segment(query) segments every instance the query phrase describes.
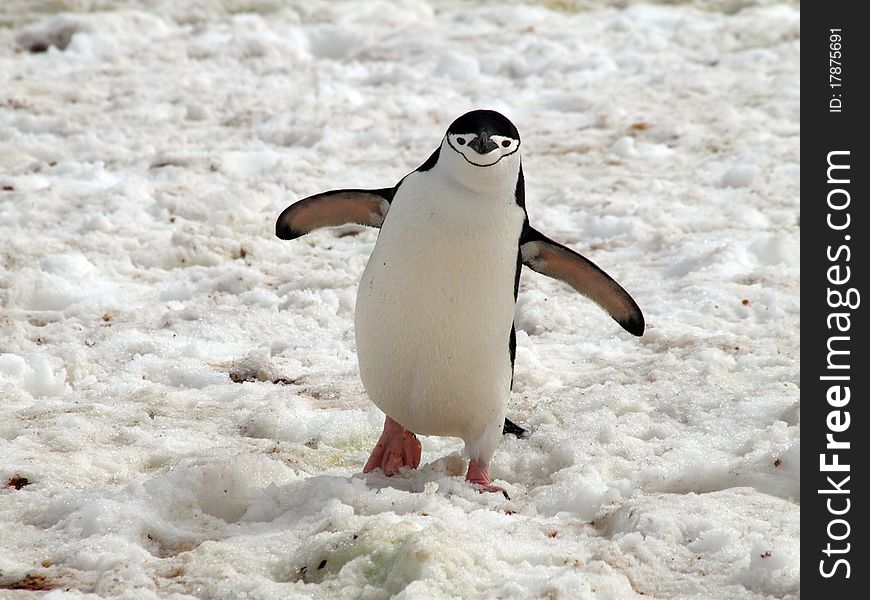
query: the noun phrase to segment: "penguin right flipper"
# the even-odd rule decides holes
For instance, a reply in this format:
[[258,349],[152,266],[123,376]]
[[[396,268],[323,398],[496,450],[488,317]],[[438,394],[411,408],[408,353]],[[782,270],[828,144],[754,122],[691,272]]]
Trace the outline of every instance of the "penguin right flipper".
[[284,240],[292,240],[319,228],[343,225],[351,223],[375,227],[381,226],[388,211],[396,188],[384,188],[382,189],[345,189],[328,191],[305,198],[289,206],[281,213],[276,222],[276,236]]
[[520,247],[523,264],[544,275],[563,281],[582,294],[592,300],[605,310],[626,330],[636,336],[642,336],[645,326],[643,314],[634,300],[625,289],[593,262],[574,251],[552,240],[533,228],[526,221],[520,241]]

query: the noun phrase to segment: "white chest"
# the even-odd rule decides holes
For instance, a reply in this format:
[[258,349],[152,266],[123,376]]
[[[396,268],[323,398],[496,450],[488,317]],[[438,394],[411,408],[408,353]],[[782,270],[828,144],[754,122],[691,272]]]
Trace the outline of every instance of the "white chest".
[[525,212],[513,202],[513,193],[479,193],[429,171],[408,176],[396,194],[359,287],[356,311],[356,334],[361,376],[372,400],[389,415],[418,432],[466,437],[468,422],[499,418],[509,393],[511,369],[508,347],[514,312],[514,289],[519,240]]

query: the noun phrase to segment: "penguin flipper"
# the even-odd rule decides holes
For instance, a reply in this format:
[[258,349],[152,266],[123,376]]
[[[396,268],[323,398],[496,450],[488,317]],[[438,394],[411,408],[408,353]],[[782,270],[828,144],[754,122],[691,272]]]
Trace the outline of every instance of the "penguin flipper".
[[592,300],[606,311],[626,330],[636,336],[643,335],[645,324],[643,314],[633,298],[611,277],[591,261],[574,251],[550,239],[531,227],[526,222],[520,241],[520,247],[523,264],[535,271],[547,276],[563,281],[580,293]]
[[387,213],[394,194],[394,188],[383,189],[342,189],[323,192],[298,201],[288,207],[281,213],[276,222],[276,234],[279,239],[292,240],[319,228],[343,225],[352,223],[380,228]]

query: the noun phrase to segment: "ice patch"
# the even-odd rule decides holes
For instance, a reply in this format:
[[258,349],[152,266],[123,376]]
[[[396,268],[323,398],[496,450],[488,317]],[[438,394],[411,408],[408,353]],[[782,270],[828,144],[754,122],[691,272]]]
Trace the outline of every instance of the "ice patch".
[[609,152],[617,156],[624,158],[630,158],[638,155],[635,145],[635,141],[633,137],[624,136],[615,142],[610,148]]
[[4,387],[11,386],[21,388],[35,398],[50,396],[61,396],[67,393],[70,388],[66,381],[67,372],[65,368],[52,366],[58,362],[48,355],[43,353],[36,353],[26,359],[13,353],[0,354],[0,386]]
[[337,60],[350,58],[365,47],[367,43],[367,37],[362,30],[353,30],[349,28],[335,26],[323,25],[310,28],[308,34],[312,54],[317,57]]
[[113,230],[115,226],[105,215],[99,214],[101,215],[94,215],[87,218],[82,225],[82,231],[88,231],[109,232]]
[[735,165],[727,170],[723,175],[721,181],[722,185],[726,187],[732,187],[737,188],[750,186],[758,175],[758,168],[754,165]]
[[135,362],[140,370],[142,379],[172,387],[201,389],[215,385],[219,385],[228,381],[228,375],[195,359],[181,360],[160,358],[156,356],[146,354],[137,358]]
[[95,266],[82,254],[61,254],[47,256],[41,262],[41,268],[43,272],[78,279],[97,276],[99,273]]
[[25,29],[15,37],[16,44],[20,47],[34,53],[45,52],[54,47],[62,51],[66,49],[74,35],[80,31],[86,31],[88,27],[85,20],[71,15],[60,15],[47,21]]
[[[104,60],[113,61],[120,55],[130,53],[130,48],[158,37],[168,32],[167,24],[156,15],[134,11],[100,12],[83,15],[62,14],[23,30],[16,38],[16,43],[21,47],[35,53],[48,51],[52,48],[56,48],[69,56],[82,60]],[[122,38],[125,44],[119,43]]]
[[477,60],[472,57],[461,55],[454,53],[448,53],[440,57],[435,67],[434,76],[441,77],[459,81],[467,81],[474,80],[480,76],[480,69]]
[[609,215],[596,215],[589,219],[588,224],[584,227],[586,235],[590,238],[609,238],[623,234],[635,234],[636,220],[628,217]]
[[761,263],[767,265],[773,265],[782,264],[795,267],[800,265],[800,243],[794,237],[780,234],[775,234],[759,240],[752,244],[751,249],[758,257]]
[[188,120],[195,121],[205,121],[211,117],[211,113],[207,106],[196,103],[188,103],[185,108],[185,116]]
[[81,307],[103,305],[116,302],[114,295],[118,288],[118,284],[103,277],[99,269],[83,255],[75,253],[60,255],[49,255],[40,262],[40,269],[24,268],[19,272],[19,276],[12,285],[9,305],[31,310],[52,311],[74,310]]
[[238,177],[254,177],[262,174],[272,169],[281,159],[281,154],[269,151],[261,151],[259,152],[230,152],[223,155],[221,161],[221,169],[231,175]]
[[683,573],[703,572],[705,576],[733,584],[741,584],[758,593],[780,596],[797,587],[799,580],[799,544],[793,535],[800,527],[797,516],[782,510],[786,503],[779,499],[759,497],[751,500],[755,511],[748,513],[733,508],[745,504],[748,489],[737,489],[685,497],[666,495],[655,498],[627,500],[603,517],[596,526],[607,536],[612,538],[628,553],[641,557],[657,548],[671,547],[671,568]]
[[687,256],[667,266],[664,272],[668,277],[685,277],[692,273],[703,273],[706,277],[731,278],[752,273],[758,266],[758,256],[748,248],[735,244],[719,245],[709,248],[709,244],[701,244],[705,249],[695,248],[690,252],[686,252]]

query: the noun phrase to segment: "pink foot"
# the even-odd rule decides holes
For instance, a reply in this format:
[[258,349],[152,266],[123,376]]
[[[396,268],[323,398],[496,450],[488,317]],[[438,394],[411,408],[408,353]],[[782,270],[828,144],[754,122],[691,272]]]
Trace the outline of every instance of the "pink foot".
[[491,480],[488,472],[488,468],[487,464],[476,460],[471,460],[469,464],[468,471],[466,477],[466,481],[475,484],[479,487],[481,492],[500,492],[509,500],[509,494],[502,488],[491,484]]
[[415,434],[407,430],[387,415],[382,435],[364,467],[363,472],[368,473],[380,467],[387,477],[398,473],[401,467],[407,466],[413,469],[418,467],[421,459],[421,445]]

